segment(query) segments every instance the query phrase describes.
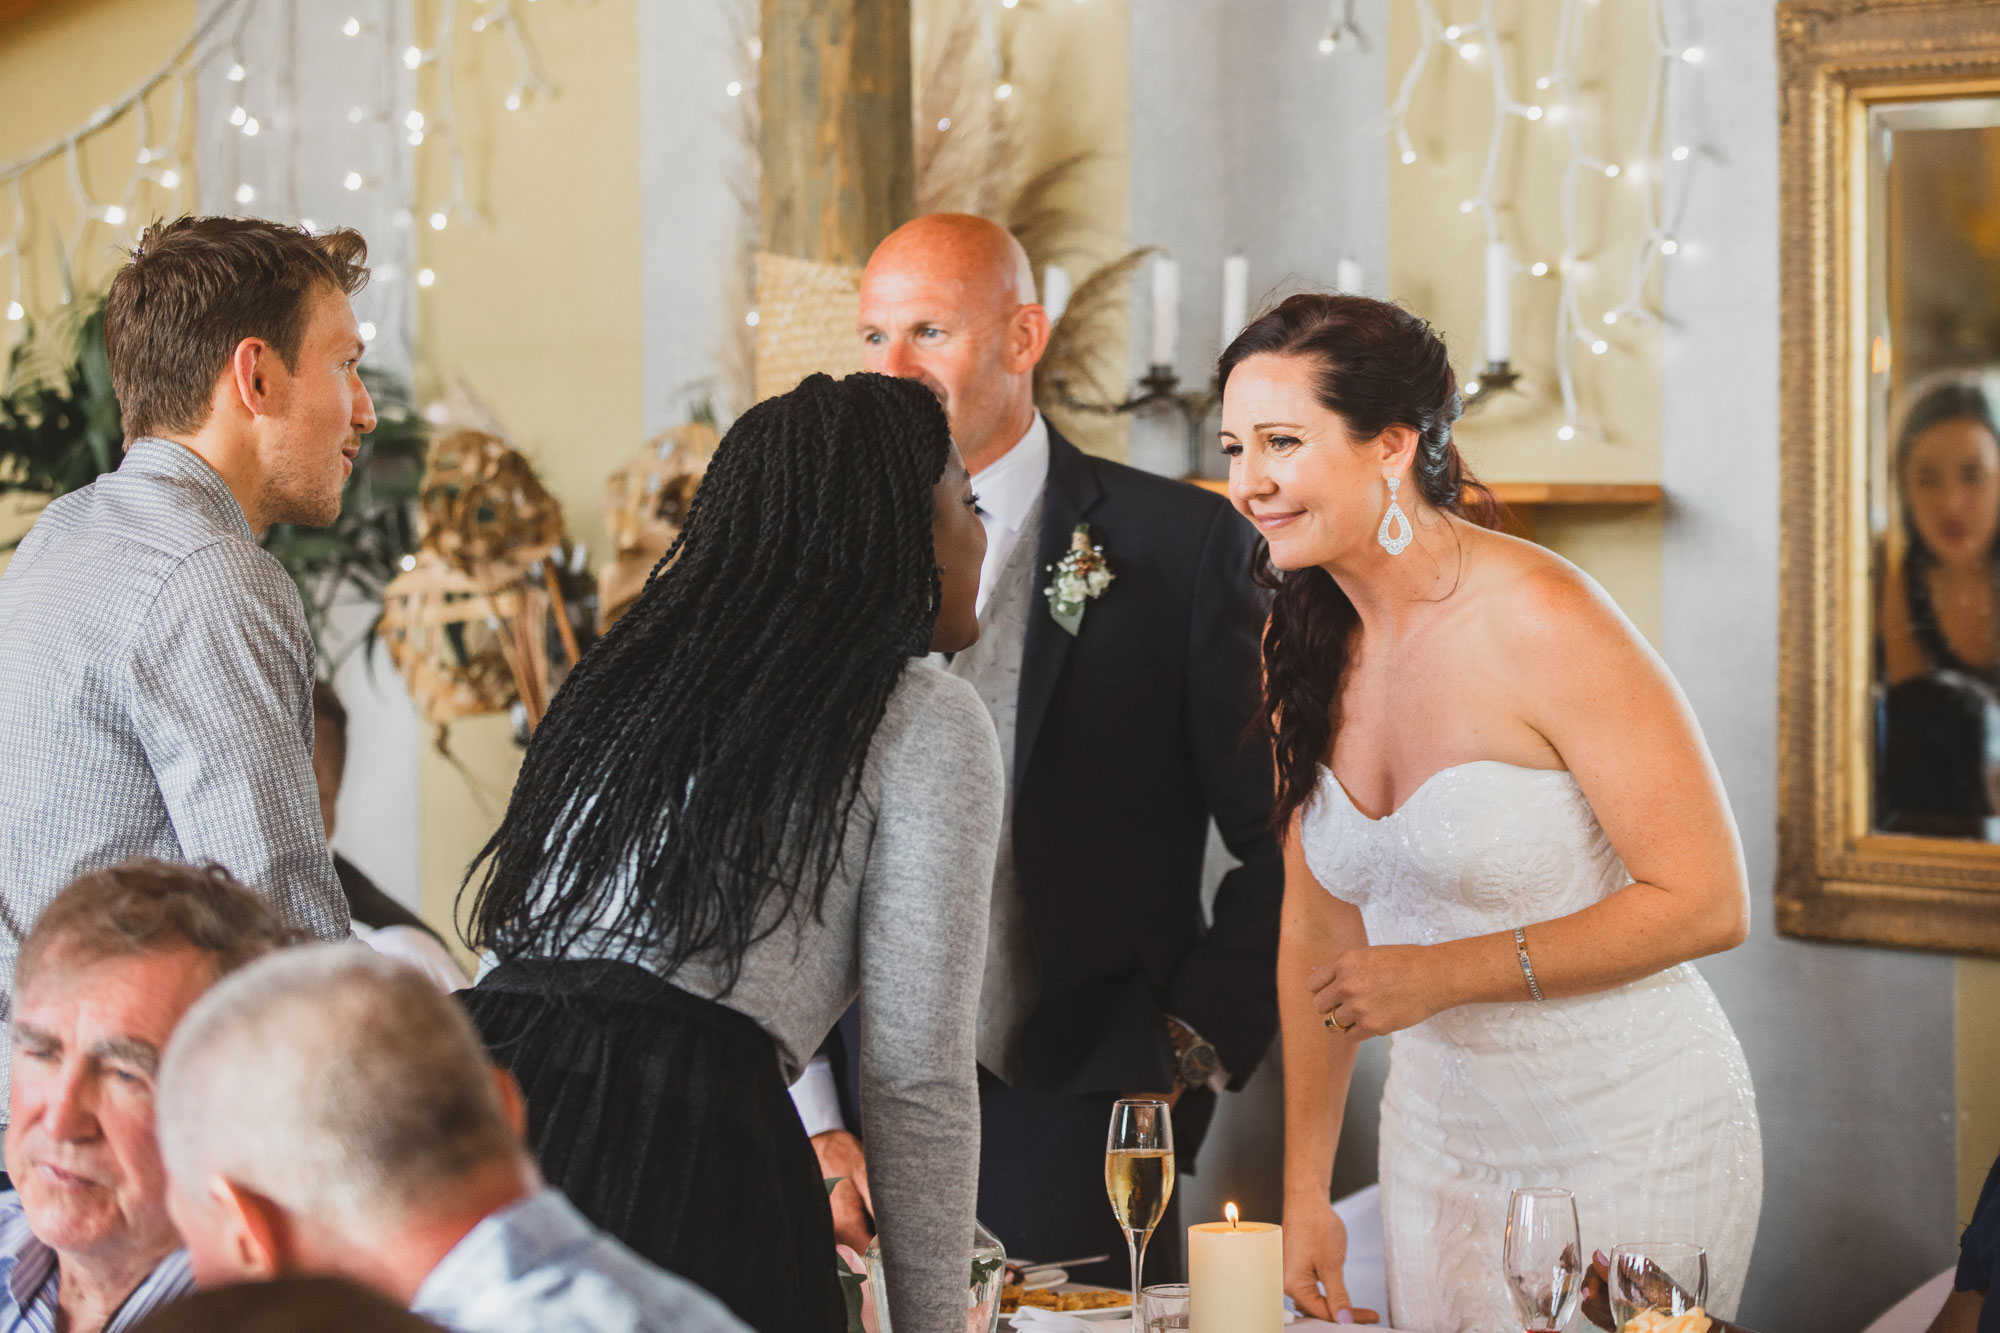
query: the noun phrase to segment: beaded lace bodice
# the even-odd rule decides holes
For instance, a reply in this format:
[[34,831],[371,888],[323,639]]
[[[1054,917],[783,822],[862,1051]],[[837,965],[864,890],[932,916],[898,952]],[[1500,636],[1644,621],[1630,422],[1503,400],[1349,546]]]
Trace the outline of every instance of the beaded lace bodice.
[[[1712,1310],[1732,1313],[1749,1259],[1761,1197],[1761,1154],[1752,1088],[1739,1045],[1711,991],[1692,964],[1681,964],[1628,986],[1565,999],[1467,1005],[1447,1010],[1395,1036],[1382,1110],[1381,1171],[1393,1325],[1429,1333],[1517,1328],[1499,1268],[1509,1194],[1520,1185],[1560,1185],[1576,1192],[1586,1252],[1629,1240],[1687,1238],[1709,1247]],[[1573,775],[1479,760],[1441,770],[1381,820],[1363,815],[1328,769],[1300,824],[1302,849],[1311,872],[1332,895],[1360,907],[1371,945],[1423,945],[1500,932],[1572,914],[1606,898],[1630,881]]]

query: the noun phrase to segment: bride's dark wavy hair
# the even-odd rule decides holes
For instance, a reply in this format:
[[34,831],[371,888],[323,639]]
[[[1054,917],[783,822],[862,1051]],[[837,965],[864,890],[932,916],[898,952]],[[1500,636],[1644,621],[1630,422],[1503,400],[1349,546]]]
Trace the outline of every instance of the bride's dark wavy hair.
[[928,651],[942,595],[934,548],[935,491],[952,449],[945,413],[932,391],[916,382],[860,373],[837,382],[822,374],[745,412],[720,443],[679,535],[631,609],[582,657],[533,735],[503,823],[472,864],[469,943],[506,959],[563,956],[591,930],[644,950],[669,971],[696,955],[718,957],[732,986],[747,948],[802,906],[817,914],[842,855],[843,835],[870,743],[910,658]]
[[[1426,504],[1488,527],[1497,525],[1498,507],[1490,490],[1471,475],[1452,439],[1452,427],[1464,408],[1445,345],[1426,321],[1394,304],[1352,294],[1295,294],[1247,326],[1223,352],[1217,371],[1221,387],[1247,358],[1263,355],[1308,359],[1316,366],[1315,391],[1319,405],[1338,416],[1352,441],[1369,441],[1391,426],[1407,426],[1419,436],[1411,477]],[[1316,790],[1319,763],[1330,760],[1351,634],[1358,620],[1354,605],[1327,571],[1316,566],[1284,573],[1271,565],[1267,546],[1260,544],[1256,580],[1273,594],[1263,642],[1264,729],[1274,749],[1278,787],[1274,819],[1282,830]]]

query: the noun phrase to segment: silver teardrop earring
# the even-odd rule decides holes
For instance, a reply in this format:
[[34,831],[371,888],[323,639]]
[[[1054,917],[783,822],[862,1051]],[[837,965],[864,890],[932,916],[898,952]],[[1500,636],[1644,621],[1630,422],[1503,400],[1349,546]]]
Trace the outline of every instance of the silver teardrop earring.
[[[1390,503],[1382,519],[1377,535],[1378,543],[1392,556],[1399,555],[1413,540],[1413,529],[1408,518],[1397,502],[1396,497],[1400,484],[1400,478],[1392,477],[1387,479],[1390,496]],[[1400,534],[1392,534],[1392,526],[1399,524],[1401,529]]]

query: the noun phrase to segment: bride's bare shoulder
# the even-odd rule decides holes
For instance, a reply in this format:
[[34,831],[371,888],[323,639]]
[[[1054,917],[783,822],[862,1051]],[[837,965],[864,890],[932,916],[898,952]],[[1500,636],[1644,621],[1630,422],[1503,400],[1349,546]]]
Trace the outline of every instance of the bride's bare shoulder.
[[1467,571],[1476,579],[1482,623],[1511,648],[1533,653],[1537,650],[1570,651],[1593,639],[1635,640],[1638,636],[1616,604],[1594,579],[1558,554],[1529,541],[1494,531],[1476,530]]

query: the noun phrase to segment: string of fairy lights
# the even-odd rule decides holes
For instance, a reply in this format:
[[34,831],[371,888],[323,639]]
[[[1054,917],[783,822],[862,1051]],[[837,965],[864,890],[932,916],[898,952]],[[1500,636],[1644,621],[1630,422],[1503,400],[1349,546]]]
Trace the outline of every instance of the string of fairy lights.
[[[1434,58],[1483,72],[1491,88],[1492,116],[1479,180],[1472,194],[1458,202],[1459,212],[1482,216],[1489,260],[1487,343],[1488,363],[1508,361],[1508,291],[1514,277],[1557,278],[1554,368],[1564,416],[1556,435],[1567,442],[1586,429],[1576,390],[1577,354],[1605,355],[1618,331],[1660,319],[1650,300],[1660,263],[1681,251],[1672,226],[1685,197],[1696,150],[1673,131],[1672,112],[1681,105],[1672,82],[1703,61],[1701,47],[1674,43],[1664,0],[1642,0],[1654,51],[1641,121],[1624,153],[1588,143],[1590,130],[1604,131],[1602,108],[1590,105],[1578,66],[1585,16],[1600,0],[1561,0],[1552,55],[1530,91],[1518,96],[1509,79],[1508,34],[1496,17],[1496,0],[1482,0],[1476,20],[1446,23],[1434,0],[1412,0],[1419,31],[1415,49],[1401,72],[1389,110],[1387,132],[1397,159],[1407,167],[1420,159],[1409,128],[1414,104]],[[1512,205],[1502,171],[1511,135],[1537,123],[1559,132],[1566,151],[1560,186],[1561,249],[1557,256],[1523,258],[1502,224]],[[1585,189],[1607,181],[1644,191],[1643,227],[1616,302],[1591,317],[1585,310],[1584,284],[1599,256],[1588,244],[1584,221]],[[1322,54],[1366,42],[1354,21],[1355,0],[1333,0],[1328,26],[1318,43]]]
[[[245,34],[252,20],[267,12],[298,22],[289,0],[217,0],[180,46],[121,97],[99,108],[73,130],[0,167],[0,262],[6,300],[0,329],[28,318],[26,280],[38,237],[61,245],[64,271],[73,274],[101,228],[105,245],[131,242],[146,218],[139,216],[142,191],[167,191],[171,212],[193,208],[193,173],[181,157],[201,76],[219,65],[231,95],[218,100],[213,113],[243,142],[273,131],[287,115],[276,90],[260,106],[251,89],[280,86],[259,76],[246,53]],[[356,102],[346,113],[350,124],[380,123],[398,151],[427,145],[442,158],[442,197],[426,206],[419,197],[419,174],[412,168],[386,180],[370,174],[358,163],[329,166],[345,191],[400,189],[397,226],[414,227],[419,219],[440,232],[457,220],[482,222],[468,189],[466,159],[460,134],[454,48],[464,10],[460,0],[439,0],[427,43],[385,49],[385,66],[406,71],[416,85],[407,91],[386,78],[373,98]],[[509,112],[560,92],[542,62],[520,0],[475,0],[469,31],[503,40],[514,61],[514,79],[501,104]],[[72,217],[60,236],[38,222],[29,176],[61,158]],[[102,196],[92,190],[87,166],[112,149],[108,132],[129,122],[139,147],[119,189]],[[354,13],[332,23],[331,38],[396,42],[390,24]],[[278,199],[262,199],[238,153],[229,153],[238,181],[228,195],[239,208],[269,216]],[[423,267],[413,275],[420,288],[435,284],[435,271]],[[373,280],[392,283],[402,276],[392,268],[377,267]],[[414,76],[431,71],[429,98]],[[314,229],[312,217],[289,219]]]

